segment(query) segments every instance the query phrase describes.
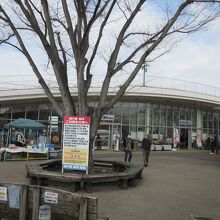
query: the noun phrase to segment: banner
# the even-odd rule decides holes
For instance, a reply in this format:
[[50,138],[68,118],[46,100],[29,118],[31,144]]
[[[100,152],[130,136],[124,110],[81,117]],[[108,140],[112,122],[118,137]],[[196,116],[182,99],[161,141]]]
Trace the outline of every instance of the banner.
[[178,129],[177,128],[173,128],[173,146],[175,149],[180,140],[179,133]]
[[196,137],[196,143],[198,148],[202,148],[202,145],[201,138],[198,134]]
[[64,121],[63,142],[63,151],[62,170],[66,169],[71,170],[77,170],[88,171],[88,167],[89,147],[89,141],[90,121],[90,117],[88,116],[64,116]]

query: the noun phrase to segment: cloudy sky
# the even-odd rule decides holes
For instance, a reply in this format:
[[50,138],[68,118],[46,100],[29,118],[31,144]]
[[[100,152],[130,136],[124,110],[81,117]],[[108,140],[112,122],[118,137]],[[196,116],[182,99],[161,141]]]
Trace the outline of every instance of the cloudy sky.
[[211,24],[210,23],[208,30],[195,33],[189,36],[179,43],[173,50],[156,61],[149,66],[148,74],[155,75],[170,77],[180,79],[197,82],[209,84],[220,88],[220,64],[219,60],[220,48],[220,20],[219,20]]
[[[208,84],[213,86],[220,87],[220,63],[219,59],[220,45],[220,19],[210,24],[208,29],[204,31],[204,30],[185,37],[180,43],[167,54],[153,62],[149,65],[147,74],[149,75],[167,77],[184,80]],[[15,75],[19,77],[23,81],[30,80],[29,76],[33,75],[31,68],[23,55],[7,47],[0,47],[0,82],[10,81],[16,83],[16,79]],[[150,18],[152,22],[158,20],[158,11],[151,14]],[[36,52],[35,56],[40,62],[43,57],[37,54]],[[141,81],[142,74],[140,71],[139,78]],[[39,64],[44,68],[43,64]]]

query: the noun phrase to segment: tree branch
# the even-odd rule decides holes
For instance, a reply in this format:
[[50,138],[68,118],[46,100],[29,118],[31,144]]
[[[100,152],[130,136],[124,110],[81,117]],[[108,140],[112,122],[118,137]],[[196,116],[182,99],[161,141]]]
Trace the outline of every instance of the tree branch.
[[50,90],[43,78],[34,62],[26,48],[21,38],[21,37],[9,17],[0,5],[0,10],[4,15],[7,20],[7,22],[11,28],[13,32],[16,37],[21,48],[20,51],[22,50],[22,52],[26,57],[34,72],[37,77],[39,82],[47,95],[50,101],[55,108],[57,112],[61,117],[63,116],[63,112],[61,108],[59,106],[57,102],[53,96],[53,95]]
[[[58,43],[60,47],[62,53],[64,66],[67,72],[67,62],[66,53],[64,48],[62,44],[61,38],[60,37],[60,33],[58,32],[55,34],[57,35]],[[67,82],[67,79],[66,80]]]
[[107,96],[109,86],[112,75],[111,74],[115,67],[116,62],[121,46],[123,42],[124,35],[128,28],[139,11],[142,5],[144,4],[145,0],[140,0],[133,11],[128,19],[123,26],[120,32],[116,41],[116,43],[110,58],[108,63],[108,67],[106,77],[105,77],[101,91],[101,93],[98,108],[101,109],[105,104],[105,103]]
[[[188,5],[193,3],[193,1],[189,0],[186,1],[180,5],[175,14],[165,26],[159,37],[157,39],[146,51],[141,57],[138,63],[128,78],[123,84],[120,88],[116,95],[105,105],[105,106],[106,107],[102,110],[105,111],[115,104],[120,97],[124,94],[126,90],[137,74],[141,68],[142,64],[145,62],[146,58],[160,43],[167,35],[167,34],[171,28],[178,18],[181,13]],[[101,109],[102,107],[103,109],[104,105],[101,105]]]
[[92,77],[90,71],[91,73],[91,67],[97,53],[98,48],[101,40],[104,28],[105,27],[108,20],[117,1],[118,0],[113,0],[113,1],[105,17],[105,18],[100,27],[98,37],[96,41],[95,46],[93,50],[92,54],[88,63],[86,71],[87,75],[86,89],[86,93],[88,93],[88,90],[90,86]]
[[[45,32],[44,35],[46,39],[47,33],[47,25],[43,15],[41,11],[39,10],[38,9],[33,3],[31,0],[29,0],[32,6],[32,8],[33,6],[36,11],[37,11],[41,18],[44,24],[45,28]],[[27,2],[27,5],[30,5],[28,4],[27,0],[24,2]]]
[[67,32],[69,36],[70,41],[74,56],[77,57],[77,47],[76,34],[74,30],[73,29],[72,21],[68,8],[66,0],[62,0],[63,11],[66,19],[67,25]]

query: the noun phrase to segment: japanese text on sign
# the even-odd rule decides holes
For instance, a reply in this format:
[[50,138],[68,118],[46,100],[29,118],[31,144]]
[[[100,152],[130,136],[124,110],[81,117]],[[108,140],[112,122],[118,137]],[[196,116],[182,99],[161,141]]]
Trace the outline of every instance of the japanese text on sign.
[[63,169],[87,170],[88,166],[88,162],[89,142],[90,118],[90,117],[86,116],[64,116],[64,126],[63,147]]

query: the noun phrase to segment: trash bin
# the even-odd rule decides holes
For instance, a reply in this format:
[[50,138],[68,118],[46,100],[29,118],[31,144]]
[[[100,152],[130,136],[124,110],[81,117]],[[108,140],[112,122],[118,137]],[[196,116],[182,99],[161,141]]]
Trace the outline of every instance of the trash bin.
[[51,220],[51,210],[50,206],[46,205],[43,205],[39,207],[39,220]]

